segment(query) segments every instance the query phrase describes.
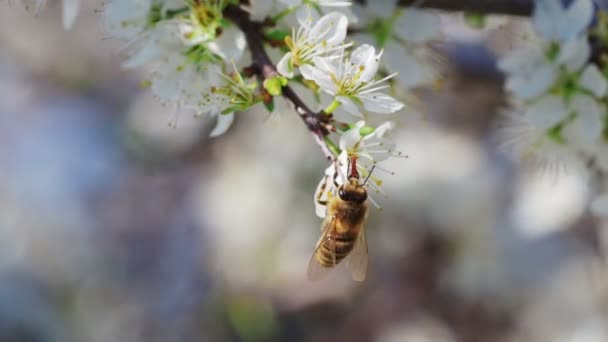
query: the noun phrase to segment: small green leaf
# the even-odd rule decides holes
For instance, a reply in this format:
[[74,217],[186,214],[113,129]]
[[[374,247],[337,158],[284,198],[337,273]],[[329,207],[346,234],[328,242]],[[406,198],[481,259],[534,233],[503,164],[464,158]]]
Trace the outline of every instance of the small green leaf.
[[272,113],[273,112],[274,112],[275,107],[274,102],[274,98],[272,98],[268,101],[264,101],[264,104],[268,111]]
[[266,32],[265,31],[265,36],[268,40],[275,41],[282,41],[291,34],[290,33],[290,32],[286,30],[276,29],[272,30],[270,30]]
[[264,81],[263,85],[265,90],[270,94],[273,96],[278,96],[282,94],[282,90],[283,86],[287,85],[287,79],[282,76],[278,75],[273,77],[272,77],[265,80]]

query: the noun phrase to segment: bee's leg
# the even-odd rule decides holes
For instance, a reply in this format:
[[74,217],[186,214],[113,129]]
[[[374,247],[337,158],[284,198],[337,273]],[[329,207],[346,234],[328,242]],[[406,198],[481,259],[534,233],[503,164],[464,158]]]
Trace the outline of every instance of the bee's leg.
[[338,176],[338,172],[337,170],[339,169],[336,169],[335,173],[334,171],[333,179],[334,187],[335,185],[336,189],[340,187],[337,181]]
[[321,198],[323,195],[327,186],[328,176],[325,176],[324,180],[317,194],[316,199],[317,203],[324,206],[327,205],[328,201],[326,200],[321,200]]

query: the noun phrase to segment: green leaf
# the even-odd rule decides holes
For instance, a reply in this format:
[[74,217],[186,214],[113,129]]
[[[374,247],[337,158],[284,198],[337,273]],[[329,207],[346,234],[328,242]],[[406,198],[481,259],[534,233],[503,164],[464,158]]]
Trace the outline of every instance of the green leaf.
[[283,41],[286,37],[290,35],[290,32],[286,30],[278,29],[274,29],[266,32],[265,31],[265,36],[268,40],[275,41]]
[[275,107],[274,102],[274,98],[270,98],[270,100],[268,101],[264,101],[264,104],[267,109],[270,113],[274,112]]
[[285,77],[278,75],[273,77],[272,77],[265,80],[264,81],[263,85],[265,90],[270,94],[273,96],[278,96],[282,94],[282,89],[286,84],[287,86],[288,81]]

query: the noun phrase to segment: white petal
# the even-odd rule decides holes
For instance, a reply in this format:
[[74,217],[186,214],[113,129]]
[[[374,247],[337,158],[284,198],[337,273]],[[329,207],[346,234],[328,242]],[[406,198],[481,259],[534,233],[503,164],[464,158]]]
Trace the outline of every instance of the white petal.
[[356,66],[362,69],[360,78],[360,82],[368,82],[372,80],[375,76],[379,67],[379,60],[381,53],[377,55],[375,53],[375,48],[370,45],[361,45],[352,52],[351,58],[351,62]]
[[[333,187],[333,180],[331,175],[327,175],[328,172],[333,175],[334,171],[334,165],[333,163],[326,169],[324,177],[322,177],[314,193],[314,199],[313,197],[315,208],[315,212],[318,217],[323,218],[326,216],[327,209],[325,205],[318,203],[320,201],[327,201],[328,197],[328,192],[332,192],[331,190]],[[322,194],[318,195],[325,183],[325,188]]]
[[606,93],[608,87],[608,83],[605,77],[601,72],[598,67],[594,64],[589,64],[583,73],[580,80],[580,85],[584,88],[592,92],[595,96],[599,97],[603,97]]
[[316,37],[318,42],[326,43],[331,46],[334,46],[342,43],[346,36],[348,24],[348,20],[346,16],[337,12],[331,12],[320,19],[314,26],[309,34],[312,37]]
[[394,122],[388,121],[382,124],[375,129],[373,136],[381,138],[389,131],[395,128]]
[[209,49],[216,54],[220,56],[227,61],[237,61],[241,58],[246,47],[246,40],[242,31],[238,29],[234,25],[223,29],[222,34],[214,41],[208,44]]
[[110,35],[119,38],[130,40],[143,30],[146,23],[146,19],[150,6],[150,1],[111,1],[105,6],[103,16],[105,32]]
[[517,74],[510,77],[506,80],[505,89],[506,89],[512,92],[518,97],[522,99],[531,99],[544,93],[549,89],[556,79],[556,71],[554,66],[547,64],[543,64],[534,69],[530,73]]
[[339,145],[341,150],[351,150],[361,139],[360,129],[365,125],[365,122],[362,120],[356,123],[353,127],[343,134],[340,138]]
[[[348,169],[349,161],[348,152],[344,149],[340,154],[337,159],[337,162],[339,167],[338,172],[337,183],[340,185],[345,183],[348,179],[348,175],[349,171]],[[333,173],[332,176],[333,178]]]
[[404,13],[398,18],[395,24],[395,34],[404,40],[409,42],[420,43],[435,39],[440,37],[441,30],[440,19],[438,15],[425,10],[417,9],[413,7],[404,9]]
[[326,70],[331,66],[328,64],[324,64],[325,60],[321,58],[315,58],[314,60],[316,64],[325,67],[323,68],[319,68],[315,66],[309,65],[303,65],[300,67],[300,71],[303,77],[306,79],[314,81],[322,90],[332,95],[336,93],[337,87],[332,80],[330,76],[332,74],[331,70]]
[[424,86],[431,85],[438,79],[439,73],[430,65],[420,60],[413,54],[403,46],[392,41],[389,41],[385,46],[384,61],[388,70],[398,73],[396,77],[397,81],[403,86],[408,87]]
[[583,140],[587,143],[595,142],[600,137],[603,128],[602,117],[604,109],[595,100],[588,96],[584,95],[577,95],[572,100],[571,106],[578,114],[576,118],[572,124],[577,127]]
[[[297,10],[295,14],[296,19],[300,25],[309,29],[310,29],[312,23],[317,21],[319,16],[318,16],[317,12],[313,10],[310,6],[300,6]],[[288,6],[294,6],[293,4]],[[300,4],[295,4],[298,5]]]
[[71,28],[78,14],[80,6],[80,0],[63,0],[63,25],[65,29]]
[[602,194],[594,199],[591,204],[590,207],[592,213],[597,216],[604,218],[608,218],[608,194]]
[[284,76],[289,78],[293,78],[294,76],[293,68],[291,68],[291,64],[292,54],[291,52],[287,52],[281,59],[277,65],[277,69],[279,73],[280,73]]
[[351,114],[362,118],[363,116],[360,112],[357,106],[352,100],[347,97],[341,96],[336,97],[336,98],[342,105],[341,107],[346,111]]
[[372,112],[386,114],[393,113],[400,110],[404,107],[403,103],[386,94],[378,92],[375,92],[362,95],[358,98],[363,102],[364,108]]
[[371,12],[370,14],[377,17],[381,18],[385,18],[387,19],[394,14],[395,10],[396,10],[395,6],[396,2],[395,0],[375,0],[371,1],[367,1],[366,4],[367,10]]
[[593,4],[591,0],[577,0],[566,10],[562,5],[561,0],[538,0],[534,11],[533,20],[534,25],[537,31],[541,33],[544,37],[550,40],[568,40],[578,35],[590,24],[593,17]]
[[523,71],[528,69],[533,66],[539,61],[544,60],[544,53],[540,47],[536,46],[531,46],[533,47],[520,49],[508,54],[504,57],[499,60],[497,64],[499,70],[508,73],[519,73]]
[[568,22],[568,25],[559,25],[563,30],[563,36],[567,37],[571,35],[573,36],[579,34],[591,24],[594,14],[594,6],[592,0],[575,0],[566,11],[566,17],[564,22]]
[[568,114],[568,109],[562,99],[556,96],[547,95],[543,97],[531,105],[526,112],[526,117],[532,125],[542,131],[544,131],[551,128],[566,118]]
[[565,65],[568,71],[577,71],[581,69],[587,62],[589,60],[591,51],[590,46],[586,37],[571,39],[562,44],[560,48],[560,53],[557,60],[559,64]]
[[227,114],[221,114],[217,116],[217,121],[216,125],[212,131],[210,132],[209,137],[213,137],[211,138],[217,137],[223,134],[229,129],[232,124],[234,120],[234,113],[231,113]]

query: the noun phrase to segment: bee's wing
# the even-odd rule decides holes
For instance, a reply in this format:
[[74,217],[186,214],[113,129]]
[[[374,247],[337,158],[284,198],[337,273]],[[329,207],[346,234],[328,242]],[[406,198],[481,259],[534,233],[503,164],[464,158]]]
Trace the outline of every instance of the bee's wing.
[[350,255],[346,262],[347,267],[349,270],[354,281],[364,281],[366,277],[368,268],[368,248],[366,238],[366,229],[365,225],[363,225]]
[[[331,238],[330,233],[333,230],[333,226],[337,223],[335,216],[330,218],[324,226],[322,234],[318,241],[314,252],[309,262],[307,273],[308,279],[312,281],[320,280],[326,276],[333,268],[336,264],[335,247],[335,240]],[[333,260],[333,265],[330,267],[325,267],[317,261],[316,257],[322,245],[327,242],[328,243]]]

